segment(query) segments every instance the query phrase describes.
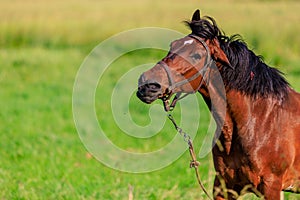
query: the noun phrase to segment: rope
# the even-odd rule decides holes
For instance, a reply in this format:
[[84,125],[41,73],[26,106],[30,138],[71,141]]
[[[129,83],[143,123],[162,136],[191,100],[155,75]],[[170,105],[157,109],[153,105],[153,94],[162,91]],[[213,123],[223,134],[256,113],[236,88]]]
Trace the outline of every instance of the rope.
[[196,175],[197,181],[200,187],[209,199],[212,200],[212,199],[208,193],[202,182],[199,174],[198,167],[200,164],[201,163],[197,161],[196,158],[194,150],[192,141],[190,139],[188,142],[189,147],[189,151],[192,159],[190,165],[191,169],[193,167],[195,169],[195,173]]
[[189,152],[192,160],[191,160],[190,164],[190,168],[194,168],[195,169],[195,173],[196,175],[197,181],[199,185],[202,190],[210,200],[212,200],[212,199],[208,193],[202,182],[199,174],[198,167],[200,164],[201,163],[197,161],[196,156],[194,150],[193,144],[190,136],[179,127],[176,122],[173,116],[169,113],[167,115],[170,120],[179,134],[182,136],[183,136],[185,143],[186,141],[189,147]]

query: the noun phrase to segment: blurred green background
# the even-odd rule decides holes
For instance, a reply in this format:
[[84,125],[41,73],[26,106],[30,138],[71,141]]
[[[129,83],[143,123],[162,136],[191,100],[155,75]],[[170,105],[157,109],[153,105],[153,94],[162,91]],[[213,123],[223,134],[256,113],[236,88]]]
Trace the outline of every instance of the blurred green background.
[[[203,192],[199,190],[192,170],[188,168],[189,155],[185,153],[180,159],[164,169],[146,174],[131,174],[119,172],[106,167],[94,159],[85,149],[79,138],[73,121],[72,110],[72,91],[76,73],[84,59],[97,44],[115,34],[129,29],[143,27],[163,27],[179,31],[186,34],[190,32],[181,21],[189,19],[196,8],[201,8],[202,14],[213,16],[227,35],[239,33],[253,50],[264,57],[267,63],[282,70],[293,87],[300,92],[300,24],[300,1],[212,0],[201,1],[189,0],[184,1],[136,0],[121,1],[117,0],[69,0],[65,1],[27,0],[0,0],[0,81],[1,85],[0,96],[1,105],[0,116],[0,199],[128,199],[128,184],[134,187],[134,199],[205,199]],[[99,120],[109,133],[109,137],[122,147],[142,151],[154,150],[168,142],[176,134],[168,123],[165,132],[147,140],[138,140],[123,135],[114,122],[111,114],[109,101],[100,94],[110,94],[112,87],[102,87],[102,91],[97,91],[96,109]],[[167,52],[144,50],[123,56],[115,65],[122,64],[122,67],[106,72],[109,78],[107,84],[113,86],[123,74],[132,67],[145,63],[159,61]],[[149,123],[148,113],[150,106],[143,104],[133,96],[130,108],[134,119],[143,125]],[[214,173],[210,155],[201,160],[202,164],[200,170],[206,187],[211,191]],[[207,110],[203,104],[199,133],[206,131],[209,118]],[[286,199],[300,199],[299,195],[285,194]],[[201,134],[196,139],[195,144],[201,144]],[[240,199],[256,199],[252,194]]]

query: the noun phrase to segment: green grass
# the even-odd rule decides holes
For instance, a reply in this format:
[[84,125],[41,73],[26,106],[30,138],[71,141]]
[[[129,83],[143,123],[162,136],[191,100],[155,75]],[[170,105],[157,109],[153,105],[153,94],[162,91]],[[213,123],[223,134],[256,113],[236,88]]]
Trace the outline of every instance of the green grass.
[[[205,14],[214,16],[225,32],[229,34],[240,33],[252,49],[265,57],[266,62],[281,69],[293,87],[299,91],[300,63],[299,13],[300,5],[297,1],[243,1],[231,0],[224,2],[220,0],[202,2],[190,0],[183,2],[177,1],[139,0],[121,1],[85,1],[81,0],[59,1],[39,1],[1,0],[0,5],[0,81],[1,85],[0,96],[1,107],[0,118],[0,199],[128,199],[128,184],[134,186],[134,199],[200,199],[205,197],[199,189],[192,170],[188,168],[189,155],[186,153],[171,165],[158,171],[144,174],[135,174],[119,172],[105,166],[90,156],[81,142],[73,121],[72,108],[72,97],[73,85],[77,71],[86,56],[98,43],[112,35],[131,28],[150,26],[156,26],[174,29],[185,33],[189,32],[181,22],[189,18],[196,8],[200,8]],[[96,94],[96,109],[98,119],[110,139],[122,148],[133,151],[146,152],[163,147],[176,133],[168,122],[162,132],[149,139],[136,139],[125,135],[115,123],[110,108],[110,96],[114,85],[122,75],[132,67],[145,63],[158,61],[166,52],[144,50],[127,54],[116,60],[105,74],[105,79],[99,84]],[[129,107],[132,118],[137,124],[144,125],[150,123],[148,113],[150,106],[142,103],[132,96]],[[201,160],[202,165],[200,169],[206,187],[211,191],[213,169],[210,155]],[[201,104],[201,123],[195,143],[197,152],[209,120],[207,110],[199,96]],[[286,199],[297,199],[300,195],[286,194]],[[255,199],[251,196],[244,199]],[[180,113],[176,111],[176,118]]]

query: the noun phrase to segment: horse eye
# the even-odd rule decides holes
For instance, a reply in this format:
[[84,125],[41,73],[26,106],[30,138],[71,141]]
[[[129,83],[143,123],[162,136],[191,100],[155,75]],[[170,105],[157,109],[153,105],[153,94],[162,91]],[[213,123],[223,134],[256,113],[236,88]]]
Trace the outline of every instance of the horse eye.
[[196,60],[202,59],[201,58],[200,54],[196,53],[191,56],[191,57]]

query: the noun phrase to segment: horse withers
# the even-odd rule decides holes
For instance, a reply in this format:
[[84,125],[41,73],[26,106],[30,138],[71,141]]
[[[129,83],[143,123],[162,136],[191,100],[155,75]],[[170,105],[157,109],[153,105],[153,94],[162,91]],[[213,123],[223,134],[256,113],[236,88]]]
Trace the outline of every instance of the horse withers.
[[[159,62],[151,69],[142,74],[139,79],[137,95],[144,103],[151,103],[157,99],[161,99],[166,103],[172,96],[184,93],[193,93],[197,91],[201,94],[212,113],[217,124],[217,129],[221,134],[216,137],[218,145],[214,145],[212,151],[216,174],[214,184],[214,199],[236,199],[235,193],[239,194],[245,190],[263,195],[266,200],[280,200],[280,191],[300,192],[300,94],[294,91],[278,70],[267,65],[259,56],[255,55],[237,35],[230,37],[226,36],[218,27],[214,19],[210,17],[200,17],[200,11],[196,10],[191,21],[186,22],[191,29],[192,33],[171,43],[169,54]],[[212,98],[217,98],[225,107],[225,114],[221,115],[216,105],[212,110]],[[220,82],[215,80],[219,75],[222,79],[224,94],[219,92]],[[211,91],[216,91],[213,95]]]

